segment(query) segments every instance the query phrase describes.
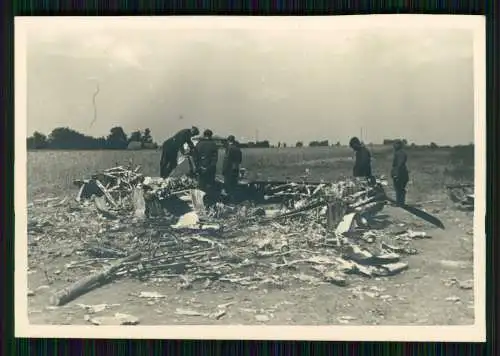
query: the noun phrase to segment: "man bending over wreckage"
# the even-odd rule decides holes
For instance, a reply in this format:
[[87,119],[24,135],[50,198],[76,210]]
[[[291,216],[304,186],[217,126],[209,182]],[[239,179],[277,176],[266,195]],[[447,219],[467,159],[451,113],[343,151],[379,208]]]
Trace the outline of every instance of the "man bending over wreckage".
[[183,155],[185,153],[184,148],[184,144],[188,144],[190,150],[192,151],[196,150],[192,141],[192,137],[199,135],[199,131],[197,127],[194,126],[190,129],[185,129],[181,130],[171,137],[164,142],[162,146],[162,152],[160,164],[160,176],[163,178],[167,178],[173,171],[177,166],[178,154],[179,150]]
[[406,187],[408,183],[409,179],[409,175],[408,170],[406,164],[407,160],[407,156],[403,149],[403,143],[400,139],[394,142],[394,155],[392,167],[391,174],[396,195],[396,203],[399,205],[404,205],[406,196]]
[[229,135],[227,139],[225,154],[224,158],[222,171],[224,178],[224,191],[229,197],[233,197],[235,188],[237,185],[240,172],[240,165],[242,161],[242,152],[238,145],[238,143],[233,135]]
[[218,162],[218,145],[212,137],[214,133],[208,129],[203,132],[203,138],[198,143],[196,147],[196,164],[200,189],[204,191],[210,196],[214,193],[217,162]]
[[355,152],[355,163],[353,169],[353,176],[366,178],[370,184],[375,184],[375,179],[372,174],[371,163],[371,155],[369,151],[366,147],[356,136],[350,139],[349,145]]

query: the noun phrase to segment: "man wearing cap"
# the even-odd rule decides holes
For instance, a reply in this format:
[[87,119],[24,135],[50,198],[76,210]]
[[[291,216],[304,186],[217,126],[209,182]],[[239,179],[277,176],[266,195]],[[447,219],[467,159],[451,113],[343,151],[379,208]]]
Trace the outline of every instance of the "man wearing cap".
[[240,165],[242,161],[242,153],[233,135],[229,135],[227,139],[225,154],[223,163],[224,189],[227,195],[231,196],[234,194],[234,190],[238,182]]
[[396,140],[393,145],[394,147],[394,156],[392,165],[391,174],[396,195],[396,200],[397,204],[401,205],[405,205],[406,191],[406,187],[408,183],[409,179],[409,173],[406,165],[407,159],[406,153],[403,149],[403,142],[400,140]]
[[202,190],[211,192],[214,187],[215,183],[216,170],[218,159],[218,147],[216,142],[212,139],[213,133],[209,128],[203,132],[203,138],[198,143],[196,147],[196,164],[199,176],[199,185]]
[[167,178],[177,166],[178,154],[179,150],[183,154],[185,153],[184,149],[184,145],[187,143],[191,152],[194,152],[195,148],[191,138],[200,134],[198,128],[193,126],[192,128],[180,130],[176,134],[165,141],[162,146],[162,152],[160,164],[160,176],[163,178]]
[[371,162],[371,155],[368,149],[361,142],[356,136],[350,139],[349,145],[355,152],[355,163],[353,169],[353,177],[362,177],[367,178],[370,183],[374,183],[375,179],[372,175]]

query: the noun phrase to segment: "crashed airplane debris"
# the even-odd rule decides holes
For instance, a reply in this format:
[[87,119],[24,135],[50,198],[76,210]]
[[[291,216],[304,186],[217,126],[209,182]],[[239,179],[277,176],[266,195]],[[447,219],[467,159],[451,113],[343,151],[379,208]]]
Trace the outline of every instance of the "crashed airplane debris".
[[458,205],[458,208],[469,211],[474,211],[474,184],[454,184],[456,185],[451,185],[445,186],[452,201]]
[[[222,197],[216,201],[208,201],[205,193],[197,189],[196,181],[185,176],[164,179],[143,176],[138,168],[114,167],[85,180],[75,181],[80,188],[75,203],[80,206],[80,214],[97,214],[98,233],[81,244],[80,250],[94,259],[94,265],[103,259],[116,260],[112,265],[104,263],[102,269],[55,294],[52,299],[53,305],[62,305],[101,284],[121,276],[158,280],[179,279],[179,288],[209,288],[221,283],[233,283],[250,289],[259,286],[282,288],[297,278],[304,283],[347,285],[352,278],[385,277],[402,272],[410,266],[400,259],[402,255],[418,253],[408,244],[424,235],[410,230],[396,235],[374,227],[379,214],[390,201],[385,194],[383,180],[378,180],[374,186],[357,179],[334,182],[288,182],[242,181],[239,185],[239,194],[232,202]],[[70,265],[74,271],[79,262]]]

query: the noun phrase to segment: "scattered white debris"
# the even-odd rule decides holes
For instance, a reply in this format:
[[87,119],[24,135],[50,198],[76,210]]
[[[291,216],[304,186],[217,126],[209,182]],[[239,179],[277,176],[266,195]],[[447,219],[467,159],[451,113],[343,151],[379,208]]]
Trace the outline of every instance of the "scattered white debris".
[[211,314],[210,315],[211,318],[218,320],[225,316],[227,313],[227,311],[225,310],[219,310]]
[[267,315],[259,314],[255,316],[255,319],[259,322],[266,322],[270,320],[270,319]]
[[468,290],[473,289],[474,285],[474,281],[472,280],[465,280],[467,281],[462,281],[458,284],[460,289]]
[[88,314],[93,314],[98,313],[113,307],[120,306],[120,304],[102,304],[92,305],[78,304],[78,306],[84,309],[85,309]]
[[177,308],[175,312],[175,314],[179,315],[190,316],[208,316],[209,314],[194,310],[188,309]]
[[137,317],[127,314],[117,313],[113,316],[107,316],[97,317],[93,318],[88,315],[84,315],[84,320],[89,322],[94,325],[105,325],[109,326],[114,325],[138,325],[140,321]]
[[349,323],[349,322],[357,319],[357,318],[350,316],[341,316],[336,319],[341,323],[345,324]]
[[36,288],[36,290],[37,292],[50,289],[51,288],[47,285],[42,285]]
[[196,212],[192,211],[185,214],[180,217],[176,224],[172,225],[172,228],[178,229],[183,228],[194,228],[198,226],[199,220],[198,214]]
[[140,298],[155,299],[159,299],[166,298],[166,296],[158,293],[156,292],[151,292],[145,291],[141,292],[140,292],[139,296]]

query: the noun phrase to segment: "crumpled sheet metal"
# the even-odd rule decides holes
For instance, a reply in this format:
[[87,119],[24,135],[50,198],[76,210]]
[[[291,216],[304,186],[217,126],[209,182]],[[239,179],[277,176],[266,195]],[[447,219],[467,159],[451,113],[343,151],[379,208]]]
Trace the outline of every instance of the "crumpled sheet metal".
[[458,204],[460,208],[468,210],[474,210],[474,184],[458,184],[456,185],[450,185],[446,187],[450,198],[454,203]]
[[[359,221],[353,218],[361,213],[353,210],[341,216],[347,225],[342,228],[342,220],[332,229],[327,226],[327,216],[322,206],[280,220],[263,222],[270,216],[289,212],[290,208],[279,204],[268,208],[248,203],[233,206],[220,204],[207,208],[203,206],[203,192],[194,189],[195,182],[185,176],[167,179],[143,177],[129,192],[132,209],[114,209],[107,205],[118,216],[116,221],[102,216],[96,223],[102,226],[94,236],[87,236],[88,241],[80,250],[95,253],[88,245],[110,246],[107,251],[116,251],[116,256],[141,251],[144,257],[139,261],[127,264],[118,271],[117,275],[157,280],[174,279],[179,280],[179,288],[191,288],[196,285],[201,288],[209,288],[220,283],[233,283],[251,289],[263,286],[281,288],[298,279],[306,283],[332,283],[346,286],[351,278],[386,276],[403,271],[408,265],[400,259],[406,250],[398,247],[402,240],[382,244],[377,233],[363,239],[367,229],[359,230]],[[351,205],[370,200],[377,193],[361,181],[347,180],[336,183],[311,186],[295,183],[269,188],[275,191],[299,192],[295,202],[302,202],[303,206],[315,201],[336,201]],[[173,193],[182,197],[190,207],[189,211],[170,221],[161,216],[145,219],[148,199],[159,200]],[[84,211],[90,215],[91,204]],[[94,214],[100,213],[94,209]]]

